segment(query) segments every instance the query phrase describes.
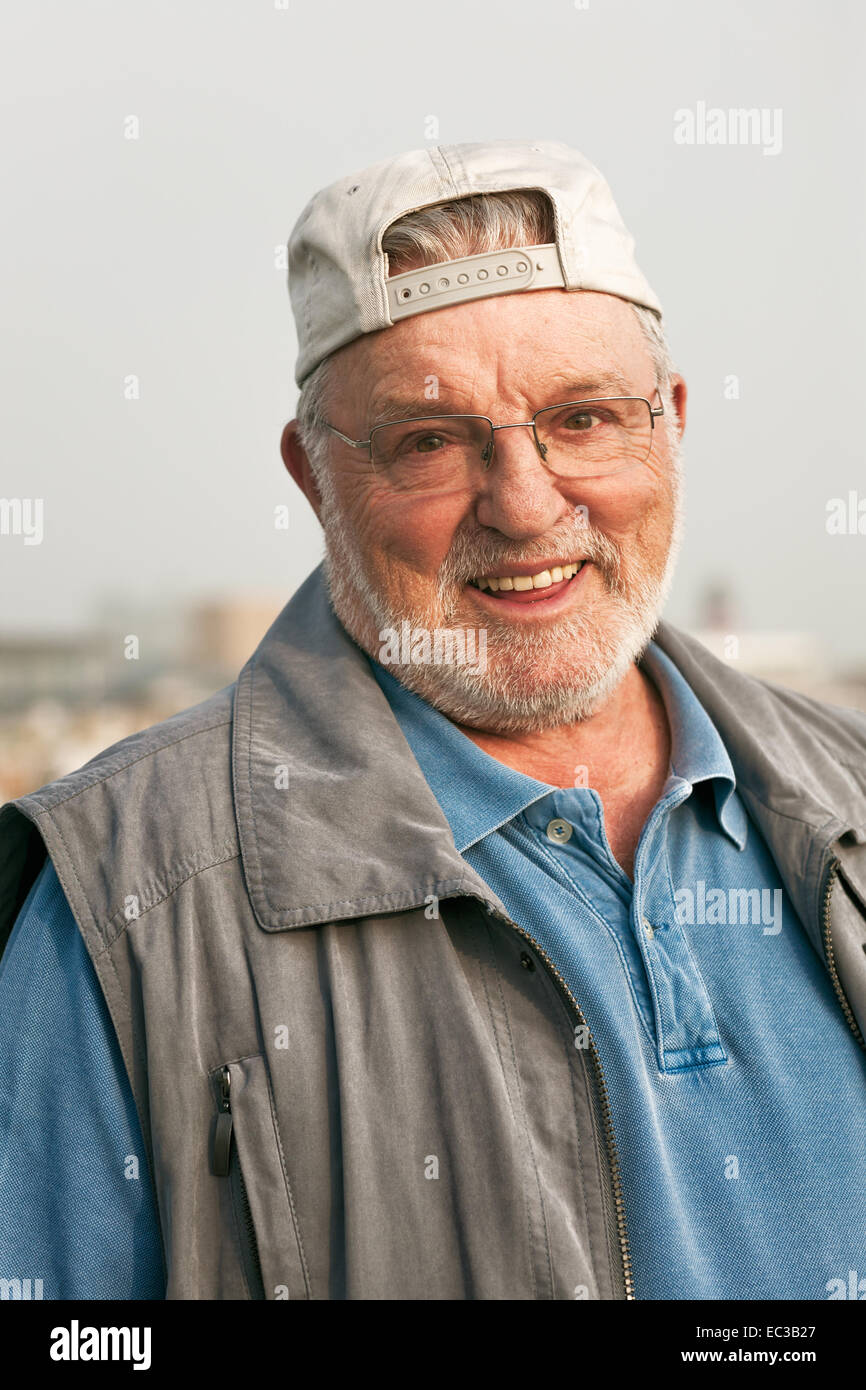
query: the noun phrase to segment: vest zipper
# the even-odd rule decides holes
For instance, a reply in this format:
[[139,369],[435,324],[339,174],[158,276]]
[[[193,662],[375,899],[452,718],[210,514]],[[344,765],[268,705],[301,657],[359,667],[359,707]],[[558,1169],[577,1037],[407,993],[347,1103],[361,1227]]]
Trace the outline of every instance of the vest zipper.
[[841,862],[837,857],[830,862],[823,898],[823,941],[827,966],[835,992],[843,1013],[860,1046],[866,1050],[866,1044],[850,1005],[841,985],[836,964],[831,933],[830,905],[832,894],[838,875]]
[[531,934],[512,920],[496,911],[495,915],[505,921],[535,948],[573,1009],[580,1025],[586,1029],[599,1099],[603,1131],[611,1175],[615,1216],[622,1264],[625,1299],[635,1301],[633,1270],[626,1221],[619,1162],[611,1115],[609,1098],[600,1057],[590,1030],[577,1001],[563,977],[545,950]]
[[235,1143],[235,1164],[231,1164],[233,1129],[233,1117],[230,1098],[231,1078],[230,1066],[224,1065],[219,1073],[220,1097],[213,1149],[212,1171],[216,1176],[229,1177],[230,1183],[235,1174],[235,1185],[246,1247],[245,1251],[247,1275],[247,1280],[254,1298],[265,1298],[264,1286],[257,1240],[247,1190]]

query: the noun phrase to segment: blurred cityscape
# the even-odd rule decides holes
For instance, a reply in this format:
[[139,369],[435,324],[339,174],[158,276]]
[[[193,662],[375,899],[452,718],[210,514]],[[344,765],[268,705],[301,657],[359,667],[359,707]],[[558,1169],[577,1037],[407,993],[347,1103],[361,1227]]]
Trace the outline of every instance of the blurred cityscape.
[[266,594],[203,602],[179,609],[132,612],[124,601],[122,614],[107,601],[84,631],[59,635],[0,634],[0,802],[19,796],[82,765],[103,749],[131,734],[191,706],[233,681],[288,598],[286,594]]
[[[142,611],[132,617],[127,601],[120,607],[105,603],[86,630],[58,635],[0,634],[0,802],[19,796],[78,767],[118,740],[188,707],[233,681],[288,597],[264,593],[199,603],[184,609]],[[731,598],[721,589],[711,589],[701,598],[691,631],[718,656],[744,671],[792,688],[832,704],[866,710],[866,669],[834,670],[816,633],[743,630]]]

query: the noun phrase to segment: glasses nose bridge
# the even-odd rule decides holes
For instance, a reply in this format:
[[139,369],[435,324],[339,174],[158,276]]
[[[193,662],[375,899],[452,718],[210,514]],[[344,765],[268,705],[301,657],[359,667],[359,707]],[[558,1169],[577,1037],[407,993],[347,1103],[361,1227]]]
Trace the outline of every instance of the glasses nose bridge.
[[525,422],[512,422],[496,425],[489,421],[491,429],[491,444],[490,455],[486,462],[486,467],[489,467],[492,461],[495,445],[495,431],[513,428],[531,428],[533,436],[533,441],[542,460],[546,457],[546,450],[537,436],[535,417]]
[[516,422],[497,425],[491,425],[494,432],[501,429],[529,427],[534,429],[535,425],[534,419],[526,422]]

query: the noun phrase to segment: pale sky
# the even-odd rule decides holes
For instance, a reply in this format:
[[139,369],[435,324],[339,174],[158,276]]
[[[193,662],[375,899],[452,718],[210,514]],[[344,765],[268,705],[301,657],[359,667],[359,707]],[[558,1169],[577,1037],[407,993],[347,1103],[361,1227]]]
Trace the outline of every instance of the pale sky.
[[[864,382],[864,18],[858,3],[763,0],[718,4],[631,0],[436,1],[434,5],[206,0],[23,4],[5,7],[0,48],[4,121],[2,497],[44,499],[44,539],[28,547],[21,535],[0,535],[0,628],[38,632],[84,624],[101,602],[161,605],[236,591],[292,592],[322,555],[317,522],[282,468],[277,445],[282,425],[294,412],[294,332],[285,280],[274,256],[312,192],[330,181],[404,149],[504,137],[565,140],[603,170],[637,246],[637,260],[662,302],[674,356],[691,389],[687,432],[688,528],[668,618],[689,624],[707,583],[728,583],[747,627],[815,631],[842,663],[866,662],[866,535],[827,534],[827,502],[854,492],[866,502]],[[676,112],[762,108],[768,135],[763,144],[678,144]],[[291,506],[290,531],[274,529],[274,508]],[[124,377],[140,377],[140,400],[124,400]],[[139,118],[140,139],[123,138],[128,116]],[[725,399],[729,377],[737,377],[739,399]]]

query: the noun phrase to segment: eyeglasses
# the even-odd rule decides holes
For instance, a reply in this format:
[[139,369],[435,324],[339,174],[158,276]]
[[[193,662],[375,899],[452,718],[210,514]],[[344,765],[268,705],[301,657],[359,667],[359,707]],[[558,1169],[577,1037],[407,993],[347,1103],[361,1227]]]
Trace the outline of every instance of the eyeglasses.
[[469,488],[493,461],[496,429],[531,427],[538,453],[547,468],[556,475],[571,477],[597,477],[615,474],[645,463],[652,449],[655,420],[664,414],[664,406],[653,407],[648,399],[640,397],[609,397],[568,402],[538,410],[527,423],[497,425],[482,415],[446,414],[412,418],[375,425],[366,441],[353,440],[325,421],[326,427],[352,448],[369,449],[373,469],[383,475],[394,490],[440,492]]

